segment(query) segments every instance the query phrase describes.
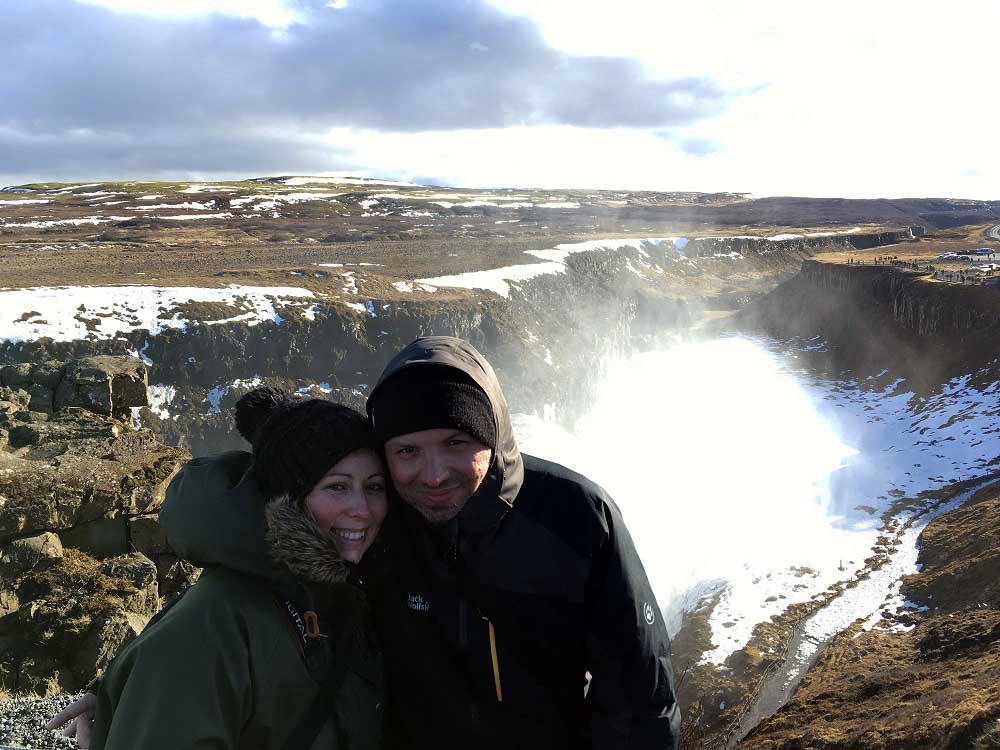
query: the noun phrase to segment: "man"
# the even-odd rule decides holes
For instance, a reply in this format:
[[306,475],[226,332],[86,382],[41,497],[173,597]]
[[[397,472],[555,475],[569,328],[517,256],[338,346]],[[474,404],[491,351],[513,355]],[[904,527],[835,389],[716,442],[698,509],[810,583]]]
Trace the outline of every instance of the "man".
[[680,714],[674,699],[669,643],[660,612],[619,510],[601,488],[567,468],[519,453],[499,382],[487,361],[468,343],[451,337],[426,337],[412,342],[389,363],[367,401],[370,420],[384,449],[389,472],[399,500],[389,514],[381,539],[390,563],[373,602],[384,650],[389,699],[387,748],[677,748]]
[[[658,606],[619,510],[601,488],[565,467],[519,453],[498,379],[488,362],[468,343],[452,337],[425,337],[411,343],[389,362],[368,400],[368,415],[382,445],[396,496],[379,538],[381,554],[367,553],[358,569],[371,591],[371,603],[383,649],[388,696],[386,750],[466,748],[515,750],[571,748],[677,750],[680,716],[674,697],[669,642]],[[54,727],[87,711],[86,700],[76,703],[49,723]],[[185,532],[214,535],[220,523],[188,524]],[[76,719],[73,726],[86,733],[90,723]],[[181,538],[169,528],[174,544]]]

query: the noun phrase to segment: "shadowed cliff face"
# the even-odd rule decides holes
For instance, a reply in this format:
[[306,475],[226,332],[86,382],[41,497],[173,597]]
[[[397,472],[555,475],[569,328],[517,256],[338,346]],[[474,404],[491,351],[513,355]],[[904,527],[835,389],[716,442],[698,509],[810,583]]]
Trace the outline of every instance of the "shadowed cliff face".
[[832,352],[832,367],[870,374],[890,368],[918,391],[930,391],[953,377],[969,374],[978,379],[989,378],[1000,343],[1000,290],[991,287],[959,286],[931,281],[927,274],[884,266],[845,265],[806,260],[801,272],[740,314],[739,326],[764,330],[779,337],[821,338]]

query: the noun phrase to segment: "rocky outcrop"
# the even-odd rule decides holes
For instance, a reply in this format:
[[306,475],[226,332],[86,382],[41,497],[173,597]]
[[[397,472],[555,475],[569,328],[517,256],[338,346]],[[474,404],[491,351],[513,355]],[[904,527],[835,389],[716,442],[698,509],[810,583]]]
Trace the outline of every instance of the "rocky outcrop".
[[0,618],[0,688],[15,693],[49,694],[78,691],[107,665],[121,646],[140,632],[159,606],[156,565],[140,553],[99,561],[78,550],[67,549],[58,556],[39,561],[14,581],[15,589],[22,600],[19,606]]
[[23,387],[0,386],[0,557],[0,690],[43,693],[78,690],[105,666],[119,647],[141,630],[164,598],[184,588],[198,572],[172,555],[155,518],[169,482],[189,454],[158,443],[149,430],[137,430],[116,417],[146,403],[146,372],[141,362],[119,358],[94,357],[87,360],[3,369],[4,382]]
[[[51,530],[80,548],[99,553],[127,550],[127,526],[129,517],[157,512],[167,484],[186,456],[185,452],[159,445],[148,431],[135,432],[125,424],[72,407],[50,415],[22,410],[1,419],[8,436],[8,448],[0,453],[0,542]],[[110,538],[120,533],[120,541]]]
[[1000,483],[979,490],[963,507],[932,520],[921,536],[921,572],[904,580],[903,593],[906,599],[927,609],[900,613],[882,627],[866,630],[860,622],[831,641],[790,702],[773,716],[760,724],[739,746],[748,750],[790,750],[794,748],[841,748],[848,750],[989,750],[1000,745],[1000,591],[996,586],[1000,577]]
[[129,408],[147,405],[146,388],[148,384],[146,370],[141,361],[119,357],[91,356],[65,363],[49,361],[8,365],[0,368],[0,386],[15,391],[25,391],[29,397],[29,408],[34,411],[50,413],[69,407],[79,407],[104,416],[125,417]]

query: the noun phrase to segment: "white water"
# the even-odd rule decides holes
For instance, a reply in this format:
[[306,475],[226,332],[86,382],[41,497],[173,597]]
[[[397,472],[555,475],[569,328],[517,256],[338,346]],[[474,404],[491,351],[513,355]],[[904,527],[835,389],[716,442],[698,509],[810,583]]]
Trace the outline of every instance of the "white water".
[[[1000,435],[994,425],[1000,408],[996,388],[975,392],[964,380],[950,383],[929,404],[897,389],[897,382],[884,389],[815,377],[798,368],[795,352],[778,352],[774,343],[734,337],[680,345],[612,364],[589,413],[569,432],[550,421],[528,415],[515,415],[515,429],[522,449],[577,469],[607,488],[621,508],[671,629],[679,625],[679,614],[707,594],[724,590],[711,619],[715,647],[704,659],[718,664],[747,642],[754,625],[852,575],[872,552],[880,515],[895,493],[911,496],[944,482],[981,475],[985,464],[1000,453]],[[878,590],[844,622],[829,622],[832,632],[879,609],[885,595]],[[922,426],[933,426],[935,433],[920,434]]]

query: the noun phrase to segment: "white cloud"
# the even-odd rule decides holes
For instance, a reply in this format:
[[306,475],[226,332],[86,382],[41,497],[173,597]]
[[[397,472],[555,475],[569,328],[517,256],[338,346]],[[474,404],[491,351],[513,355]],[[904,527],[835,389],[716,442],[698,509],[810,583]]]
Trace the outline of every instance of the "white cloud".
[[[684,182],[702,158],[684,153],[680,148],[645,130],[580,128],[564,126],[456,130],[413,133],[388,133],[370,130],[336,129],[326,134],[330,143],[373,173],[391,174],[409,179],[421,175],[444,178],[449,183],[470,187],[511,186],[558,188],[699,189]],[[698,180],[699,188],[709,189],[705,180]]]
[[[844,0],[834,6],[788,0],[748,3],[731,0],[703,0],[697,3],[666,3],[649,0],[620,0],[614,4],[548,0],[490,0],[493,5],[536,21],[548,43],[571,54],[628,56],[639,60],[650,74],[665,76],[705,76],[746,93],[717,116],[671,131],[673,141],[716,146],[695,161],[653,149],[650,164],[674,169],[661,177],[663,187],[750,190],[758,194],[1000,197],[1000,154],[992,146],[999,107],[992,93],[995,64],[995,31],[1000,25],[1000,4],[986,0],[956,0],[944,12],[938,2]],[[651,165],[622,160],[621,175],[633,175],[637,185],[650,182]],[[645,136],[623,136],[619,147],[628,155]]]
[[[619,88],[588,90],[572,76],[560,80],[566,94],[549,103],[558,116],[532,119],[530,105],[554,87],[536,85],[549,63],[539,63],[484,98],[479,82],[498,79],[490,66],[523,59],[522,47],[547,55],[530,24],[484,24],[474,12],[461,22],[467,33],[448,67],[426,69],[426,81],[446,80],[484,64],[476,85],[431,88],[371,86],[355,97],[328,97],[321,86],[314,96],[286,97],[280,92],[309,91],[306,81],[333,81],[341,70],[320,67],[288,86],[249,86],[281,119],[270,122],[250,106],[239,136],[225,131],[230,141],[251,130],[270,146],[242,150],[269,155],[265,161],[217,157],[218,146],[187,144],[168,153],[171,166],[147,175],[208,178],[246,168],[248,175],[300,171],[298,164],[388,177],[427,178],[467,186],[590,187],[673,190],[748,191],[756,194],[1000,198],[1000,150],[993,148],[999,101],[994,95],[994,33],[1000,26],[1000,4],[990,0],[954,0],[946,10],[928,0],[842,0],[836,7],[796,0],[665,2],[661,0],[620,0],[614,4],[565,0],[487,0],[494,6],[532,21],[545,41],[588,70],[581,57],[638,61],[647,75],[666,81],[690,78],[740,94],[701,111],[694,123],[648,129],[611,126],[649,122],[633,115],[651,102],[666,102],[683,112],[687,88],[654,96],[646,86],[618,105],[607,96]],[[308,37],[336,17],[339,23],[377,4],[332,0],[324,4],[346,13],[308,13],[326,0],[75,0],[125,13],[170,20],[211,14],[255,20],[293,39]],[[107,142],[118,125],[85,120],[64,139],[69,165],[73,143]],[[420,16],[419,5],[399,4],[392,14],[402,34]],[[344,127],[328,130],[313,102],[354,102],[332,110]],[[367,55],[388,71],[401,64],[392,46],[379,46]],[[100,163],[132,164],[132,174],[151,169],[140,160],[124,160],[109,146]],[[261,82],[291,57],[257,58]],[[216,144],[223,135],[198,125],[204,143]],[[212,99],[244,106],[243,100],[224,91]],[[169,90],[137,111],[170,101]],[[528,122],[564,122],[578,125],[525,127]],[[211,104],[168,112],[214,111]],[[441,127],[438,131],[403,133],[399,130]],[[169,131],[184,131],[182,114]]]
[[873,119],[848,108],[784,114],[763,121],[758,114],[779,94],[764,94],[760,102],[749,101],[735,112],[705,127],[692,127],[690,132],[721,140],[725,145],[715,152],[685,152],[683,137],[676,142],[639,129],[592,129],[563,126],[422,132],[410,134],[338,129],[327,133],[328,142],[366,173],[404,178],[436,178],[444,183],[472,187],[606,188],[610,189],[728,191],[770,195],[865,197],[914,197],[943,196],[995,199],[1000,195],[1000,155],[982,147],[989,122],[975,125],[979,133],[967,143],[954,143],[945,148],[928,130],[932,125],[916,128],[907,122],[918,115],[907,107],[892,115],[893,105],[885,105],[885,129],[870,127]]

